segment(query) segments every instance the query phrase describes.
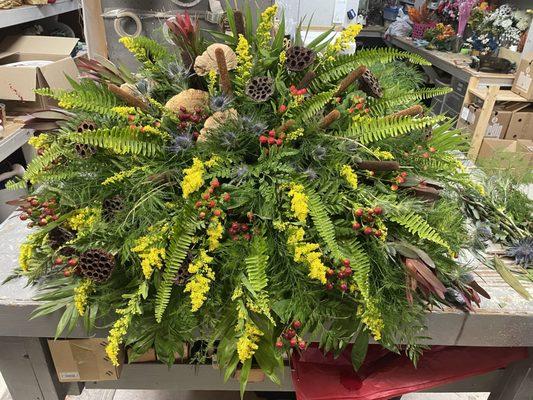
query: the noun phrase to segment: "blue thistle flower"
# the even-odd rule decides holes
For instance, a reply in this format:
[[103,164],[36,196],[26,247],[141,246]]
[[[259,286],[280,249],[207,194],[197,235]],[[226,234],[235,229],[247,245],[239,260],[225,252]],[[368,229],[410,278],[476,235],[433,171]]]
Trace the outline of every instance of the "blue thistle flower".
[[213,96],[210,101],[210,106],[211,110],[215,111],[222,111],[226,109],[231,105],[232,101],[233,100],[229,97],[224,95],[220,95],[216,96]]
[[176,154],[178,154],[181,152],[185,151],[194,145],[194,141],[193,136],[189,133],[187,133],[182,135],[176,136],[174,137],[169,147],[170,151]]

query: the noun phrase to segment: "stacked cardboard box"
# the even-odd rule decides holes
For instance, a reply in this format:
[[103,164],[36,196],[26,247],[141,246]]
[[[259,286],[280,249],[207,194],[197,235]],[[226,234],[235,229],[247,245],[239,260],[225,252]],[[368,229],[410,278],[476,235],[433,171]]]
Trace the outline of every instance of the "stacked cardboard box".
[[510,140],[504,139],[484,138],[478,157],[479,162],[491,168],[503,169],[509,171],[514,174],[522,176],[531,172],[533,168],[533,140]]
[[533,102],[533,53],[528,53],[523,55],[515,75],[515,80],[511,90],[516,93],[528,100]]

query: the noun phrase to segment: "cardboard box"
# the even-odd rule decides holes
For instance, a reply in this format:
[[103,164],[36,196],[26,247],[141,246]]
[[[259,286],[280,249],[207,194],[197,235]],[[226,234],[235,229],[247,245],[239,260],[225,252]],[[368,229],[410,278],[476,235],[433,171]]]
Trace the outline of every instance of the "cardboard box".
[[[54,340],[48,340],[48,343],[59,381],[64,382],[101,381],[117,380],[120,375],[120,367],[113,366],[104,349],[108,342],[102,338],[92,338],[90,339]],[[122,363],[124,355],[120,353],[119,360]]]
[[[521,103],[506,103],[499,105],[495,105],[484,136],[496,138],[504,138],[508,130],[511,121],[514,114],[528,105]],[[473,104],[463,108],[457,126],[459,128],[464,128],[473,133],[476,127],[481,112],[481,108]]]
[[485,165],[490,168],[505,169],[520,175],[530,173],[533,166],[533,141],[529,140],[511,140],[488,138],[484,138],[478,157],[478,161],[481,165]]
[[505,139],[515,139],[533,140],[533,106],[529,106],[518,111],[513,114],[506,134]]
[[530,101],[533,101],[533,52],[523,55],[515,75],[515,79],[511,90],[516,93],[520,95]]
[[34,89],[49,87],[55,89],[72,89],[67,76],[77,80],[79,72],[71,55],[79,39],[73,38],[38,36],[10,36],[0,42],[0,100],[9,101],[8,106],[9,110],[29,110],[41,108],[56,104],[51,100],[35,94]]

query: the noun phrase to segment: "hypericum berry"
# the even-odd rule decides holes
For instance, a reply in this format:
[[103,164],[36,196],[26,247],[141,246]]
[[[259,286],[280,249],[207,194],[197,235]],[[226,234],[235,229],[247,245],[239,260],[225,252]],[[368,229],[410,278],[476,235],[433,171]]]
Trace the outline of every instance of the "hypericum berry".
[[210,184],[212,186],[210,187],[217,188],[220,186],[220,183],[217,178],[214,178],[211,182]]
[[233,222],[231,226],[231,229],[235,230],[237,233],[240,229],[240,227],[239,223],[235,222]]
[[213,187],[209,187],[207,190],[207,191],[209,194],[213,194],[214,193],[214,189]]
[[344,292],[346,292],[348,288],[347,284],[344,282],[340,284],[340,290]]
[[345,276],[345,272],[343,270],[339,270],[337,274],[337,275],[339,279],[343,279]]
[[274,130],[270,130],[268,133],[269,137],[273,138],[274,137],[276,136],[276,131]]
[[239,236],[235,236],[231,239],[233,239],[233,241],[238,241],[239,240]]
[[364,212],[363,209],[359,208],[355,211],[355,215],[360,217],[361,216],[362,216]]
[[400,177],[401,175],[404,179],[405,178],[409,175],[408,174],[406,171],[402,171],[404,172],[401,172]]
[[429,151],[432,153],[436,152],[436,148],[435,147],[431,147],[430,146]]
[[223,201],[227,202],[228,201],[231,199],[231,195],[228,193],[224,193],[223,196]]
[[196,208],[200,208],[202,206],[202,202],[201,201],[197,201],[195,204],[195,205]]
[[280,104],[279,111],[282,113],[286,112],[287,108],[287,106],[283,104],[281,106]]
[[78,260],[76,258],[73,258],[69,259],[67,263],[69,266],[74,267],[78,264]]
[[221,215],[221,210],[217,209],[213,211],[213,214],[218,217],[219,216]]
[[397,177],[396,180],[397,183],[405,183],[406,179],[404,177],[400,175],[400,176]]
[[268,143],[269,145],[273,145],[276,144],[276,139],[273,137],[269,137],[268,139]]
[[44,226],[48,224],[46,223],[48,223],[46,219],[42,218],[41,218],[38,223],[39,225],[40,226]]
[[210,198],[210,194],[208,193],[204,193],[202,196],[202,197],[204,200],[208,200]]
[[29,217],[29,215],[25,213],[21,213],[23,214],[20,214],[19,219],[20,217],[20,220],[24,221],[28,219]]
[[251,234],[247,233],[246,232],[243,236],[244,239],[248,241],[250,241],[252,237]]
[[35,207],[39,205],[40,204],[38,200],[36,199],[32,199],[30,202],[31,206]]
[[399,188],[399,186],[395,184],[392,184],[390,188],[391,188],[392,191],[397,191]]
[[294,338],[290,339],[290,343],[289,341],[291,347],[295,347],[297,344],[297,339],[293,337]]
[[364,232],[365,235],[371,235],[373,233],[373,229],[370,227],[366,227],[363,232]]
[[334,286],[331,282],[327,282],[326,284],[326,288],[327,290],[331,290],[335,287]]
[[376,237],[381,237],[382,235],[382,231],[378,229],[378,230],[375,231],[374,234]]
[[373,214],[380,215],[383,213],[383,209],[382,208],[378,206],[379,207],[375,207],[373,211],[375,213]]
[[201,219],[205,219],[206,215],[206,213],[204,212],[200,212],[199,214],[199,218]]
[[326,271],[326,275],[329,276],[333,276],[334,274],[334,270],[330,268],[329,267]]
[[363,109],[364,105],[361,103],[357,103],[359,104],[356,104],[355,108],[359,110]]
[[430,154],[428,152],[424,152],[422,155],[422,157],[426,159],[430,157]]
[[51,218],[53,221],[57,221],[59,217],[59,216],[54,214],[54,215],[51,216]]
[[350,265],[350,261],[349,259],[345,259],[343,260],[343,264],[345,267],[349,267]]
[[350,276],[351,275],[353,271],[352,271],[351,267],[346,267],[344,273],[346,276]]
[[301,340],[298,344],[298,346],[301,350],[305,350],[306,346],[306,342],[302,340],[302,342]]
[[54,264],[57,265],[61,265],[63,263],[63,259],[59,257],[58,257],[54,260]]
[[247,232],[249,230],[249,226],[248,225],[243,223],[244,224],[241,224],[240,228],[242,232]]
[[70,270],[65,270],[64,269],[63,274],[66,277],[70,277],[72,275],[72,271]]
[[268,137],[267,137],[263,135],[262,135],[260,136],[259,137],[259,142],[262,144],[266,144],[268,141]]
[[216,202],[215,200],[211,200],[208,204],[209,209],[210,208],[214,208],[216,206]]
[[354,230],[358,230],[362,227],[361,223],[357,222],[354,222],[352,226],[352,227]]
[[297,320],[295,320],[292,324],[293,328],[296,329],[300,329],[302,325],[301,321]]
[[276,145],[279,146],[281,146],[283,144],[283,140],[281,139],[277,139],[276,141]]
[[286,337],[289,339],[294,338],[296,336],[296,332],[292,329],[290,328],[286,330]]
[[280,340],[279,339],[276,343],[276,347],[279,349],[283,348],[284,345],[282,341]]

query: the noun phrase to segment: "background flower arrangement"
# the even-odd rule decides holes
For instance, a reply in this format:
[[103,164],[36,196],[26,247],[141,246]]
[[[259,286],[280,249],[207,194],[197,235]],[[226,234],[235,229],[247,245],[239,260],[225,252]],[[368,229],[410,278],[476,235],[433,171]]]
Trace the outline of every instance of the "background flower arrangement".
[[33,185],[33,195],[21,200],[21,219],[36,228],[21,249],[19,274],[39,286],[41,305],[33,315],[42,316],[64,308],[57,330],[57,336],[83,322],[89,332],[112,315],[107,353],[116,364],[120,345],[130,346],[132,359],[155,347],[158,359],[171,365],[184,342],[205,339],[205,354],[215,348],[226,380],[240,367],[243,391],[253,362],[276,382],[283,363],[282,352],[305,351],[307,337],[319,341],[323,349],[338,354],[354,340],[354,368],[362,362],[370,336],[392,351],[405,351],[415,362],[424,347],[418,344],[429,306],[444,304],[468,310],[485,294],[458,258],[469,239],[461,206],[470,197],[483,204],[480,186],[474,182],[453,153],[465,147],[465,141],[444,116],[426,116],[420,101],[449,89],[421,89],[421,77],[412,64],[426,64],[420,57],[392,49],[363,50],[351,55],[339,54],[354,41],[362,26],[353,25],[330,43],[328,31],[304,47],[300,28],[291,47],[284,43],[284,20],[274,32],[275,5],[262,12],[255,31],[249,6],[242,11],[227,9],[231,34],[209,32],[216,42],[211,43],[186,14],[167,22],[178,46],[175,53],[146,37],[120,39],[142,64],[135,76],[106,61],[81,60],[85,78],[70,92],[43,90],[39,93],[56,98],[63,109],[46,114],[57,122],[58,128],[31,141],[41,155],[30,164],[23,179],[10,187]]

